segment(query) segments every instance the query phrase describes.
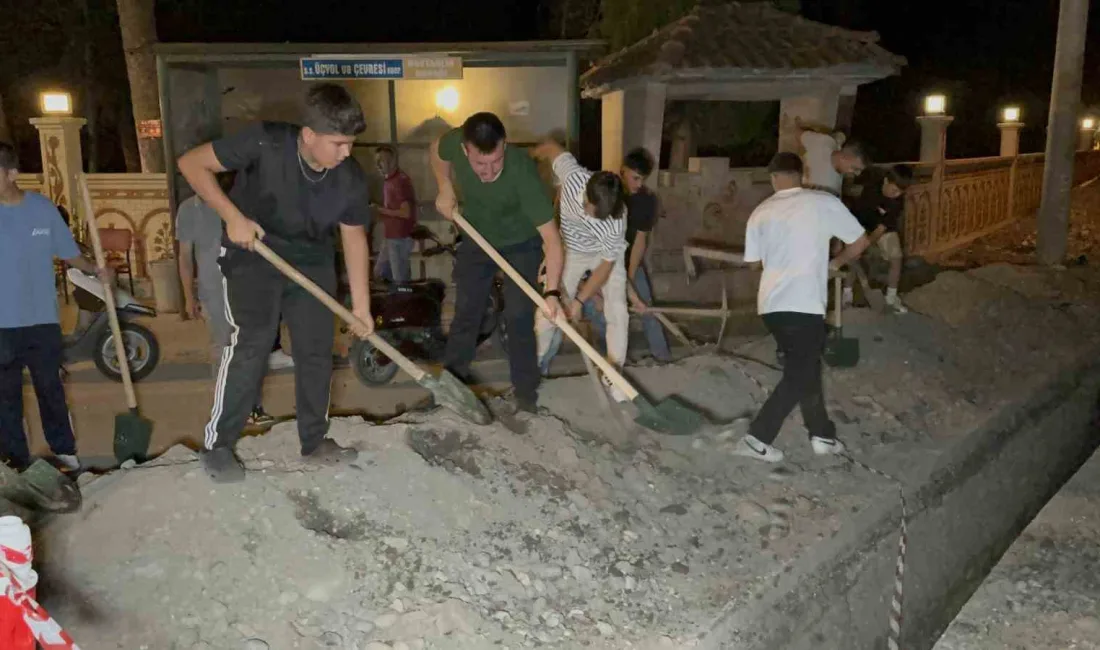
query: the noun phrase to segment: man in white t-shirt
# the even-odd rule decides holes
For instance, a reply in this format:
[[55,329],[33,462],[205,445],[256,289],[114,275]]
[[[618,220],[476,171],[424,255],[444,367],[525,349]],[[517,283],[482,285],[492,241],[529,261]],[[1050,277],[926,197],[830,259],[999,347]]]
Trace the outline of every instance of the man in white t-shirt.
[[[824,192],[801,188],[803,163],[795,153],[781,152],[774,157],[769,167],[775,193],[754,210],[747,225],[744,258],[746,262],[761,263],[763,268],[758,294],[758,311],[785,357],[782,378],[750,425],[749,434],[738,443],[735,453],[770,462],[781,462],[785,455],[772,445],[784,421],[796,404],[800,405],[814,452],[819,455],[843,453],[844,445],[836,439],[835,428],[826,411],[822,386],[822,355],[826,341],[825,317],[828,294],[828,274],[859,257],[869,244],[864,229],[838,198]],[[835,237],[847,244],[830,262],[830,240]]]
[[840,197],[844,176],[855,176],[861,173],[866,165],[866,157],[861,146],[853,141],[846,141],[842,134],[829,134],[810,129],[804,129],[800,135],[800,142],[804,150],[803,158],[804,174],[802,181],[804,187],[828,192]]

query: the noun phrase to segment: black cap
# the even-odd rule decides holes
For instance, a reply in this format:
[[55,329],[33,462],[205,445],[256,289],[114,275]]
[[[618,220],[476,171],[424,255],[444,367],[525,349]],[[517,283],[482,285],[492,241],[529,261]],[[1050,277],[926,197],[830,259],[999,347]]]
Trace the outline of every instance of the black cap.
[[803,172],[803,166],[801,158],[797,154],[790,152],[779,152],[774,156],[769,164],[768,171],[773,174],[777,173],[794,174],[801,175]]

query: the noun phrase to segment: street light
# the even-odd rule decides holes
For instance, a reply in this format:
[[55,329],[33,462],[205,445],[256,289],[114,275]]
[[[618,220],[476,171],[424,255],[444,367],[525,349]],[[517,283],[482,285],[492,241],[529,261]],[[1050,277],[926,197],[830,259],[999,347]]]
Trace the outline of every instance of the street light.
[[1020,118],[1020,109],[1017,107],[1007,107],[1003,109],[1003,123],[1009,124],[1019,122]]
[[72,105],[70,93],[58,91],[47,91],[40,93],[40,107],[43,114],[48,115],[72,115]]
[[1096,127],[1096,123],[1094,119],[1095,118],[1087,117],[1081,121],[1081,128],[1084,130],[1091,130]]
[[946,97],[942,94],[933,94],[927,96],[924,101],[924,110],[926,115],[944,115],[946,111]]

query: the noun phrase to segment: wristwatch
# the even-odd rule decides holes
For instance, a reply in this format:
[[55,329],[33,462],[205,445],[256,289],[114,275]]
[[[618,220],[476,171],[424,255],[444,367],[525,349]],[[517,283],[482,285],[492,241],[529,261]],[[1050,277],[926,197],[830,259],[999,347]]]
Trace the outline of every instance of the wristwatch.
[[560,300],[561,296],[560,290],[555,289],[553,290],[544,291],[542,295],[545,298],[553,297]]

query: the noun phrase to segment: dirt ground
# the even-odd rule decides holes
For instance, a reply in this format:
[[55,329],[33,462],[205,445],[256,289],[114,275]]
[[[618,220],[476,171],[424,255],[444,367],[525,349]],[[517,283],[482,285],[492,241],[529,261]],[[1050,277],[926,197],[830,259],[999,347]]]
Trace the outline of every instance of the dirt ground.
[[[729,454],[778,377],[772,340],[762,336],[727,350],[704,349],[668,367],[634,366],[629,374],[653,401],[679,395],[706,414],[710,424],[693,436],[664,436],[623,423],[604,410],[587,375],[545,382],[538,416],[511,417],[500,401],[492,401],[499,418],[491,426],[472,426],[446,411],[412,411],[379,425],[356,417],[333,419],[333,437],[360,450],[359,461],[344,468],[314,468],[300,462],[293,422],[242,441],[239,451],[249,471],[242,485],[214,486],[204,477],[194,454],[181,446],[144,465],[84,479],[85,505],[80,513],[51,520],[36,536],[44,604],[86,648],[195,650],[250,649],[481,650],[491,648],[691,649],[721,613],[762,596],[788,570],[874,504],[895,494],[894,486],[838,458],[813,457],[798,414],[789,419],[777,442],[789,459],[776,467]],[[945,448],[1076,361],[1082,349],[1100,344],[1100,274],[1086,264],[1063,270],[1001,265],[948,273],[907,295],[913,313],[894,317],[853,309],[844,332],[860,339],[861,361],[856,368],[826,370],[827,407],[854,456],[910,485],[923,481]],[[1041,569],[1053,567],[1067,553],[1053,553],[1027,574],[1022,606],[1053,598],[1059,587]],[[177,398],[178,408],[205,410],[197,395]],[[1074,562],[1095,564],[1094,552],[1081,543]],[[1057,601],[1076,626],[1069,598]],[[1072,572],[1077,584],[1089,589],[1090,579]]]

